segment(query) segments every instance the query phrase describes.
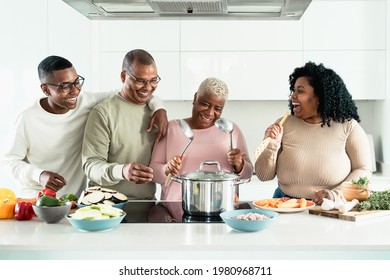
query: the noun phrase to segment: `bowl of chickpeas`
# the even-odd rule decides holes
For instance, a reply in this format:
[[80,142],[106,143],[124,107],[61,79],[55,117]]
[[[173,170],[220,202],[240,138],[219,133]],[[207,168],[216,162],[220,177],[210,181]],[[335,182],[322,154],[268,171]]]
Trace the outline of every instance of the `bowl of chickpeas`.
[[222,219],[227,225],[236,230],[246,232],[253,232],[262,230],[266,228],[272,224],[275,219],[279,216],[279,213],[273,211],[257,209],[242,209],[240,210],[234,210],[223,212],[219,215]]

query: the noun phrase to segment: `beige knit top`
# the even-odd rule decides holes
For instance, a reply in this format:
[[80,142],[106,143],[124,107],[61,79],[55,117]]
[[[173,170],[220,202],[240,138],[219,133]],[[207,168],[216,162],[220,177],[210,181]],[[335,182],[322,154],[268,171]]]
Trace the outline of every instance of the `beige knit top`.
[[320,188],[333,189],[339,187],[343,181],[356,180],[363,176],[372,177],[369,142],[363,129],[355,120],[347,121],[343,123],[331,122],[331,126],[307,123],[291,114],[283,125],[284,132],[280,143],[273,139],[255,163],[255,173],[261,181],[271,180],[277,176],[279,186],[284,194],[294,197],[312,199],[313,194],[312,188],[322,189]]

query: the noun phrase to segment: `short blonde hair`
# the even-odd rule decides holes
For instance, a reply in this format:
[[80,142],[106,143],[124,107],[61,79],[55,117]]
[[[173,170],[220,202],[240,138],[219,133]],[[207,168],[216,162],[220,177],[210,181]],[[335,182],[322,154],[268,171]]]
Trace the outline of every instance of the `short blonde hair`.
[[200,85],[197,92],[198,96],[200,95],[209,94],[213,94],[225,98],[223,99],[227,99],[228,95],[228,89],[226,83],[221,80],[217,78],[211,77],[209,77],[204,80]]

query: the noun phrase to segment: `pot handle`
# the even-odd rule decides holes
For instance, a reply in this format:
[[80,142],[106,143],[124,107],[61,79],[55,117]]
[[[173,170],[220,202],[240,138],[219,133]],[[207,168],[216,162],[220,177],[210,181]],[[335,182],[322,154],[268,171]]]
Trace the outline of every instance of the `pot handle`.
[[182,183],[182,179],[180,177],[176,176],[172,176],[172,178],[171,179],[176,182],[181,184]]
[[212,160],[207,160],[205,161],[204,161],[200,164],[199,171],[203,171],[204,164],[205,165],[217,165],[218,171],[221,171],[220,164],[218,161]]

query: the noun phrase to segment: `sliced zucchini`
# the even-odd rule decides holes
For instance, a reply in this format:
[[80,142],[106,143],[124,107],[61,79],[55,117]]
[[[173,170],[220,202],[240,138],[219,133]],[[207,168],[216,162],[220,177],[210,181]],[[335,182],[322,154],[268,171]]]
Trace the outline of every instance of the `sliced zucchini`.
[[107,200],[107,199],[103,201],[103,204],[108,205],[114,205],[115,203],[111,200]]
[[100,210],[96,209],[89,209],[88,211],[82,212],[82,213],[84,217],[84,219],[89,220],[99,219],[100,217],[101,215],[102,217],[102,212]]

